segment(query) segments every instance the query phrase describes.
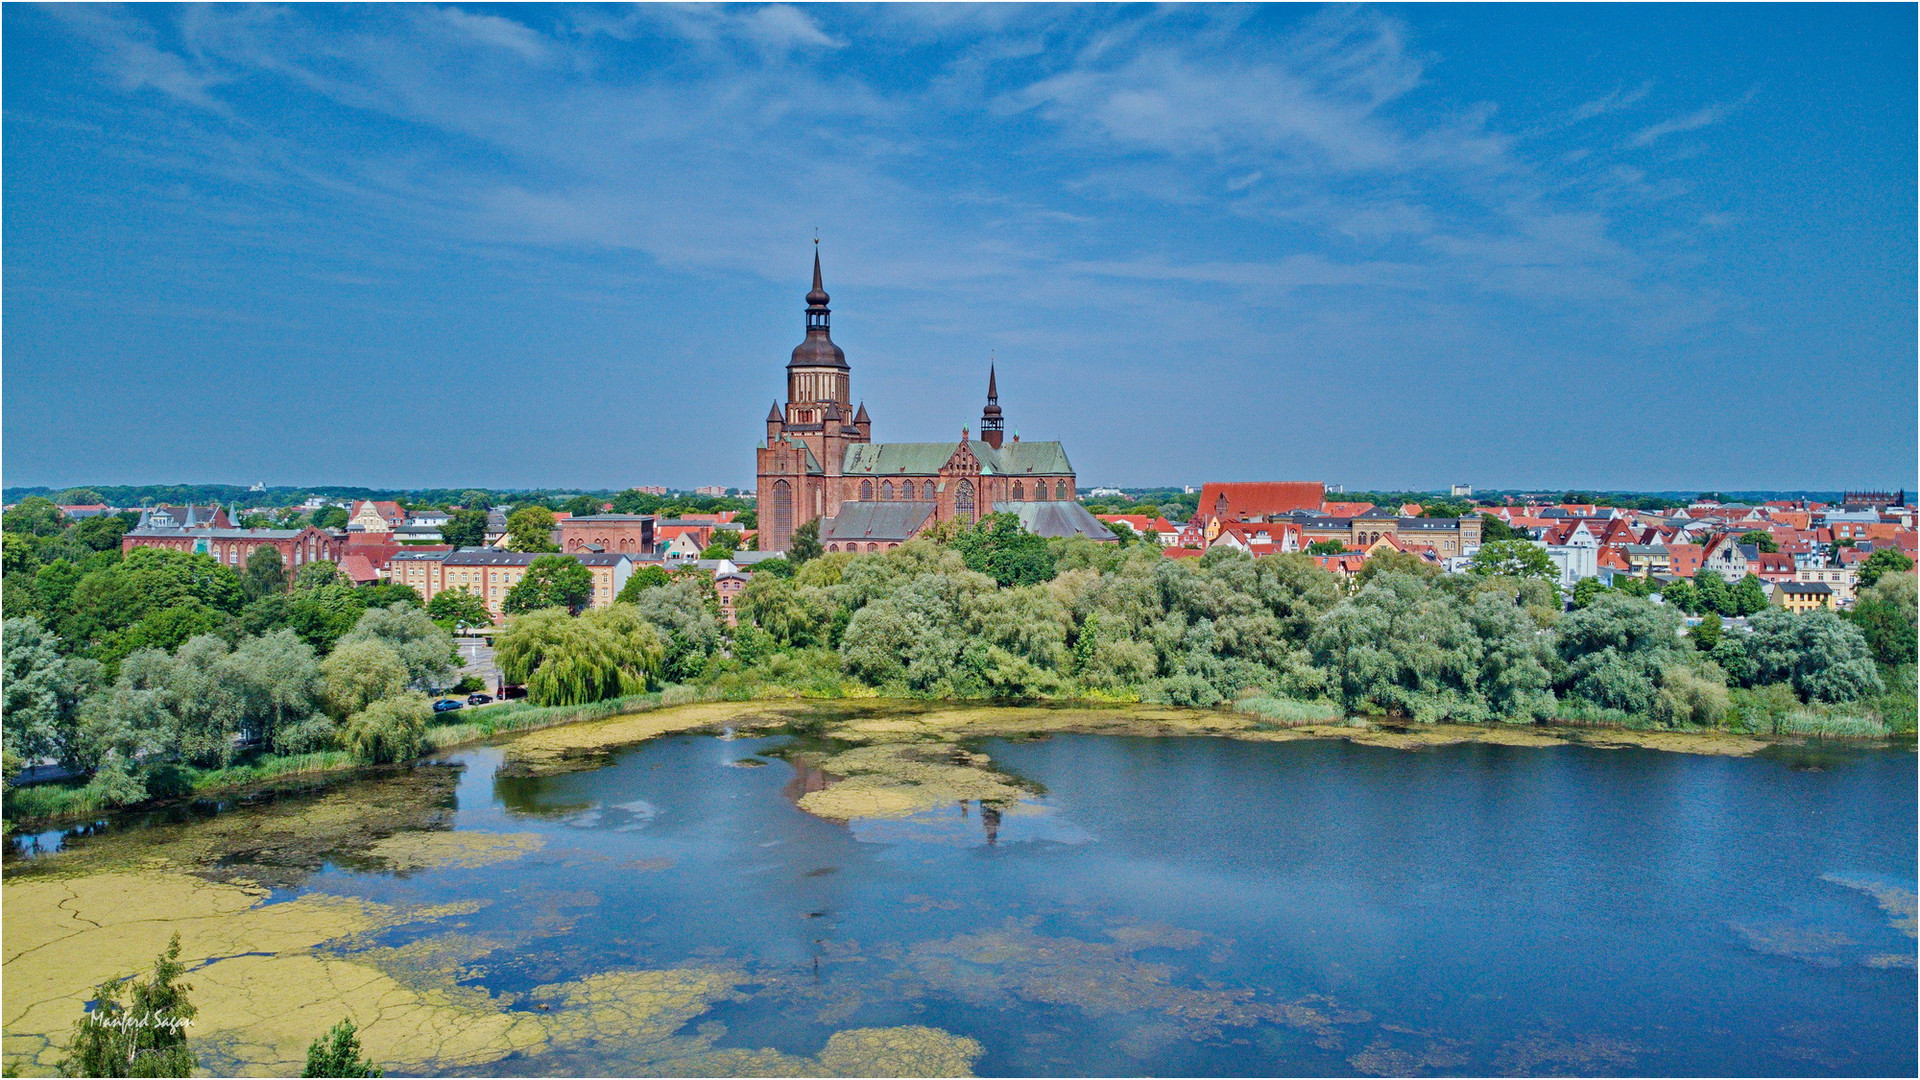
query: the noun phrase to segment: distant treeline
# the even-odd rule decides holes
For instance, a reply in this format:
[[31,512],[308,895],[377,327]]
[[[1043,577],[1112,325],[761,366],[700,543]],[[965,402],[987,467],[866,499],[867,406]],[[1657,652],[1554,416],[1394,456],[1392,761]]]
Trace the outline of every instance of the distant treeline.
[[[62,504],[89,504],[100,502],[117,507],[163,505],[211,504],[278,507],[298,505],[311,497],[344,502],[356,500],[398,501],[411,506],[467,505],[476,493],[485,497],[489,505],[558,504],[582,494],[611,500],[619,492],[614,489],[383,489],[343,486],[277,487],[255,490],[237,485],[205,484],[147,485],[89,485],[75,488],[11,487],[0,490],[0,500],[11,506],[28,497],[40,496]],[[691,492],[669,489],[671,494],[694,498]]]

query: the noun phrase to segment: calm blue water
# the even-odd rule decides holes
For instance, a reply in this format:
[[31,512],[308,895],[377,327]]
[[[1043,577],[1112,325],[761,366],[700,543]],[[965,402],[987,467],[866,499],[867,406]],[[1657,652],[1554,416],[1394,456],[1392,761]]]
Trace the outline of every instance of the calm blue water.
[[[538,854],[480,869],[387,874],[326,868],[303,887],[392,901],[488,897],[470,932],[518,942],[476,963],[473,984],[515,992],[615,967],[724,963],[750,972],[746,995],[695,1020],[726,1025],[721,1044],[815,1054],[834,1030],[927,1023],[984,1043],[983,1075],[1266,1075],[1439,1074],[1914,1075],[1916,764],[1912,751],[1859,751],[1802,759],[1731,759],[1634,750],[1457,746],[1409,752],[1322,741],[1279,743],[1079,736],[978,744],[999,766],[1046,792],[1026,807],[959,805],[906,822],[836,825],[797,810],[797,770],[775,757],[784,740],[678,736],[628,749],[598,770],[534,779],[496,777],[497,749],[461,753],[454,828],[545,835]],[[495,1071],[620,1071],[618,1046],[601,1056],[507,1059]],[[1875,896],[1905,911],[1906,933]],[[393,930],[393,944],[434,930]]]

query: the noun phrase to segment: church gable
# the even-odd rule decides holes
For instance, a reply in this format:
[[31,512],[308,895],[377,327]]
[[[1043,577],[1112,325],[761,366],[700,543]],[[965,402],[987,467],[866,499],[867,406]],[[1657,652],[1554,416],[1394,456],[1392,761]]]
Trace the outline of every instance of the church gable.
[[973,452],[966,441],[957,444],[950,456],[940,469],[941,473],[974,473],[983,472],[980,460]]

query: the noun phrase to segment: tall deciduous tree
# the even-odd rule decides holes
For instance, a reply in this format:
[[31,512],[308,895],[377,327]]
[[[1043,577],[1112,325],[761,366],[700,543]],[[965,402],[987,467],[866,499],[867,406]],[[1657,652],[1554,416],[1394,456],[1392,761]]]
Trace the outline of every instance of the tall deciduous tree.
[[969,568],[992,578],[1002,586],[1029,585],[1052,579],[1055,569],[1055,559],[1045,539],[1024,529],[1016,515],[1009,513],[993,513],[983,518],[971,529],[957,535],[950,546],[959,553]]
[[1812,701],[1845,702],[1881,693],[1882,684],[1873,663],[1867,642],[1857,627],[1829,611],[1820,610],[1798,613],[1773,608],[1755,615],[1750,621],[1752,632],[1747,640],[1757,683],[1789,682],[1802,697]]
[[1858,586],[1863,589],[1874,587],[1887,573],[1905,573],[1914,569],[1915,561],[1895,549],[1887,548],[1874,550],[1859,568],[1856,579]]
[[248,556],[242,585],[250,599],[285,592],[288,586],[283,560],[278,549],[269,545],[260,545]]
[[484,601],[464,586],[446,589],[436,594],[426,607],[427,615],[441,625],[456,629],[471,627],[487,627],[493,624],[492,616]]
[[1524,540],[1496,540],[1483,543],[1469,563],[1470,572],[1483,576],[1501,576],[1521,578],[1536,578],[1552,581],[1559,580],[1560,571],[1543,547]]
[[325,698],[334,716],[345,717],[365,709],[373,702],[403,693],[410,678],[406,664],[395,650],[385,642],[369,637],[338,648],[321,665]]
[[485,509],[470,508],[451,511],[447,521],[440,527],[442,541],[457,548],[482,546],[485,541],[488,517]]
[[561,555],[548,555],[534,559],[522,579],[509,590],[501,606],[507,614],[517,614],[549,607],[559,607],[575,614],[587,605],[591,597],[593,584],[592,573],[576,559]]
[[352,630],[340,639],[340,646],[363,640],[380,641],[392,648],[406,666],[410,685],[434,687],[447,683],[454,666],[452,636],[435,622],[429,613],[419,606],[397,603],[385,607],[369,608],[359,619]]
[[516,552],[556,552],[560,550],[551,537],[557,523],[552,511],[543,506],[534,505],[520,508],[507,518],[507,546]]
[[824,549],[819,539],[819,520],[814,519],[793,530],[786,555],[787,560],[796,567],[800,566],[824,553]]

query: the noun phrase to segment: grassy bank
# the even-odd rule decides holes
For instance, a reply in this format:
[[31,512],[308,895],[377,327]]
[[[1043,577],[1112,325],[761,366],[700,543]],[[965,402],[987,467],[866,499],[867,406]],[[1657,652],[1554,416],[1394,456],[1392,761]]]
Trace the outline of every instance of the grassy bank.
[[25,827],[47,827],[184,799],[256,790],[284,782],[348,774],[365,767],[344,751],[327,751],[301,755],[267,756],[217,769],[176,768],[168,771],[158,796],[135,804],[115,804],[98,785],[77,779],[9,788],[5,797],[5,817],[9,832]]
[[[150,808],[184,800],[265,789],[291,782],[346,777],[369,767],[342,750],[294,756],[267,756],[216,770],[172,769],[148,801],[116,805],[98,785],[71,780],[8,789],[5,802],[7,830],[55,827],[119,812]],[[517,700],[467,712],[463,720],[432,725],[425,734],[422,757],[498,737],[705,702],[783,701],[870,698],[873,693],[846,693],[844,684],[800,687],[733,679],[700,686],[675,684],[657,692],[625,696],[583,705],[540,706]],[[1538,725],[1465,725],[1498,728],[1509,736],[1526,728],[1685,736],[1697,739],[1883,741],[1904,737],[1877,719],[1836,709],[1802,706],[1770,713],[1743,701],[1732,727],[1669,726],[1614,710],[1572,708]],[[1298,732],[1319,737],[1345,737],[1345,729],[1364,729],[1384,723],[1395,729],[1434,727],[1382,716],[1348,718],[1332,703],[1262,696],[1243,699],[1228,706],[1191,712],[1237,715],[1250,732]],[[1110,710],[1130,703],[1103,698],[1016,702],[928,700],[916,703],[931,707],[1018,709],[1023,705]]]

